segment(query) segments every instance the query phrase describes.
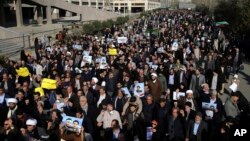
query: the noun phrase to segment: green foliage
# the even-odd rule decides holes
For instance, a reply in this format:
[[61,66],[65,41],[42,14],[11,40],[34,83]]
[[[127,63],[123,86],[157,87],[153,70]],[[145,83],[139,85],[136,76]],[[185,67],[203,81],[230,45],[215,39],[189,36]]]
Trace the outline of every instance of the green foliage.
[[2,55],[0,57],[0,64],[4,66],[5,66],[5,57],[6,56]]
[[250,17],[250,0],[230,0],[228,1],[221,1],[215,9],[214,12],[216,22],[217,21],[226,21],[230,24],[229,25],[225,27],[225,28],[227,32],[231,32],[235,34],[241,35],[242,34],[247,34],[246,29],[249,29]]
[[86,34],[97,34],[101,32],[102,31],[107,28],[111,28],[113,26],[111,25],[116,25],[120,26],[127,22],[129,19],[129,17],[127,16],[125,17],[119,17],[115,20],[117,21],[113,21],[112,19],[101,22],[102,21],[94,21],[90,23],[86,24],[83,25],[83,32]]
[[208,7],[204,5],[200,5],[196,7],[196,11],[197,11],[203,14],[204,15],[209,15],[210,13],[210,11]]

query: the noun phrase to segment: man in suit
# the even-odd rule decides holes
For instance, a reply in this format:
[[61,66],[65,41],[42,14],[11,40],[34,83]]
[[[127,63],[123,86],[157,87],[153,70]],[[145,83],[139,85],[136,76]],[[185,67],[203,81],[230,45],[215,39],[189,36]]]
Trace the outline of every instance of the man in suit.
[[5,89],[5,93],[9,94],[11,97],[14,97],[15,93],[14,95],[14,89],[15,91],[14,87],[15,83],[15,79],[13,79],[9,78],[9,77],[7,73],[4,73],[2,77],[3,78],[1,82],[0,83],[1,86]]
[[183,83],[186,88],[187,86],[188,81],[187,78],[188,80],[188,75],[186,74],[186,70],[185,66],[182,66],[178,72],[177,73],[177,79],[178,85],[182,83]]
[[171,68],[169,72],[169,75],[167,77],[167,86],[170,90],[171,94],[174,92],[178,84],[177,85],[178,79],[177,81],[177,76],[174,71],[175,70]]
[[6,106],[6,98],[10,98],[10,96],[9,95],[5,93],[4,88],[4,87],[0,85],[0,106]]
[[185,141],[203,141],[205,140],[207,136],[206,137],[207,131],[207,123],[202,120],[202,115],[199,111],[195,116],[195,120],[190,121],[188,126],[187,127],[186,132],[186,136]]
[[200,69],[196,69],[194,76],[193,74],[192,76],[190,84],[189,89],[193,90],[195,99],[197,96],[198,98],[198,91],[200,88],[201,84],[204,84],[205,82],[205,77],[203,74],[202,75],[200,71],[201,71]]
[[172,114],[169,118],[168,116],[167,125],[167,134],[169,141],[182,141],[184,138],[184,127],[183,123],[182,118],[179,117],[179,112],[178,108],[173,108],[172,110]]
[[180,110],[180,113],[183,118],[184,118],[185,122],[185,126],[187,126],[189,122],[190,121],[195,119],[195,116],[196,112],[195,111],[191,109],[192,105],[192,103],[190,102],[186,102],[185,105],[185,109],[184,110]]
[[221,101],[217,96],[217,92],[216,90],[212,90],[210,93],[210,98],[203,101],[201,102],[204,102],[216,105],[217,106],[213,108],[211,107],[207,108],[203,108],[202,112],[203,112],[205,116],[205,120],[208,124],[209,138],[209,140],[214,140],[215,138],[215,131],[217,131],[219,127],[220,123],[222,119],[223,113],[223,106]]

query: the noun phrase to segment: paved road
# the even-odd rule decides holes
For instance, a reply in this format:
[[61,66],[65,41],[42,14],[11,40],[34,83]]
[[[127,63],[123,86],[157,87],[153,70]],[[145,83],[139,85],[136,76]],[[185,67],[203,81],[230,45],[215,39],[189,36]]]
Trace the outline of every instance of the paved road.
[[[239,75],[240,83],[238,90],[242,92],[244,96],[248,99],[249,102],[250,100],[250,63],[244,63],[244,70],[240,71],[238,75]],[[227,90],[229,90],[229,83],[227,83],[225,87],[226,87]],[[231,79],[234,76],[230,76]]]

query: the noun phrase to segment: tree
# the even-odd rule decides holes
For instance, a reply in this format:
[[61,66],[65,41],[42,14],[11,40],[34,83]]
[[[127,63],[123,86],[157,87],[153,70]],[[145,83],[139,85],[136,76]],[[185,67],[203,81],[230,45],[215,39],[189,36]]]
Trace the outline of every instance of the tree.
[[249,25],[250,21],[250,0],[231,0],[227,1],[223,1],[219,2],[219,3],[215,9],[214,14],[216,22],[217,21],[226,21],[230,24],[225,28],[227,32],[231,32],[238,35],[247,34],[245,33],[249,34],[248,30],[250,29]]

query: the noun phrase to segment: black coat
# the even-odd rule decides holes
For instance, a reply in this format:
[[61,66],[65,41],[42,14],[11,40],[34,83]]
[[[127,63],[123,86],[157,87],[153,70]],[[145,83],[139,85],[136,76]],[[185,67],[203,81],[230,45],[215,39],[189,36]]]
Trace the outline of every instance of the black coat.
[[[174,138],[179,140],[183,140],[184,138],[184,122],[183,118],[179,117],[178,117],[173,121],[171,120],[173,120],[172,116],[169,116],[167,119],[167,127],[166,125],[167,129],[168,137],[170,140]],[[173,122],[175,123],[172,123]]]
[[207,123],[203,121],[201,121],[199,126],[198,129],[196,136],[196,138],[193,134],[193,133],[195,122],[192,120],[191,120],[188,125],[186,131],[186,138],[190,139],[188,140],[190,141],[194,140],[195,137],[196,139],[196,141],[205,141],[207,137],[207,130],[208,132],[207,127]]

